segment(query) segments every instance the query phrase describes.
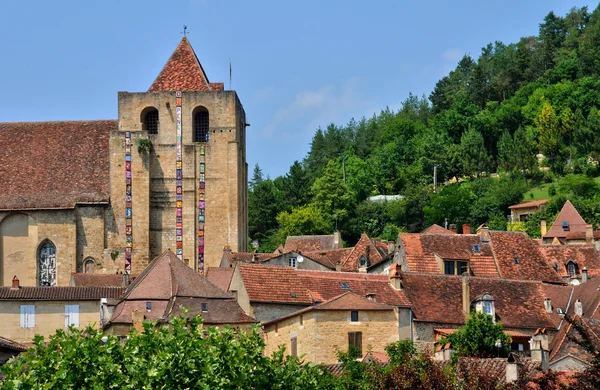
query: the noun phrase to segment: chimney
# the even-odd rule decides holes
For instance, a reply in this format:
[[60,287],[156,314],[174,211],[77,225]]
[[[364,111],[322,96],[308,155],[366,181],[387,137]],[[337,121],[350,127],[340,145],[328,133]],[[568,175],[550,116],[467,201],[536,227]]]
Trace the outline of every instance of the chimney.
[[586,243],[588,244],[592,244],[594,240],[593,235],[593,225],[591,224],[586,224],[585,233]]
[[257,250],[255,250],[252,256],[252,263],[256,263],[259,262],[260,258],[260,256],[257,252]]
[[585,266],[582,270],[582,277],[581,281],[582,283],[586,283],[588,280],[588,271],[586,267]]
[[401,291],[403,290],[403,283],[400,268],[397,264],[391,264],[389,270],[389,277],[390,285],[395,289]]
[[537,329],[532,339],[531,350],[531,360],[536,362],[540,362],[542,370],[547,370],[549,365],[549,360],[548,337],[547,332],[545,328],[543,329]]
[[546,236],[547,230],[547,226],[546,219],[541,219],[540,223],[541,233],[542,239],[545,234]]
[[130,275],[126,273],[124,273],[122,279],[122,287],[127,288],[129,286],[130,282]]
[[478,234],[482,243],[485,242],[489,242],[490,240],[489,228],[488,227],[486,224],[481,224],[477,230],[477,234]]
[[21,288],[19,279],[18,279],[16,275],[15,275],[12,280],[12,285],[11,289],[19,289]]
[[511,353],[508,358],[507,361],[505,375],[505,382],[507,383],[516,382],[518,379],[518,366],[517,361],[514,355],[514,354]]
[[232,253],[232,250],[230,246],[229,245],[225,245],[223,249],[223,252],[226,253]]
[[583,314],[583,312],[582,303],[580,299],[579,299],[575,302],[574,309],[575,314],[576,314],[581,317]]
[[464,273],[462,277],[462,295],[463,313],[465,317],[465,319],[469,317],[470,313],[470,308],[471,304],[470,297],[470,283],[468,274]]
[[469,224],[463,224],[462,226],[463,234],[469,234],[471,233],[470,226]]
[[388,240],[388,244],[387,242],[388,248],[388,254],[394,253],[395,251],[395,241],[393,240]]
[[341,239],[341,235],[338,229],[334,233],[334,248],[332,249],[341,249],[342,247],[341,243],[342,243]]
[[339,261],[336,265],[335,269],[337,272],[341,272],[342,270],[342,265]]
[[449,227],[450,232],[454,233],[455,235],[457,230],[457,229],[455,224],[450,224]]
[[553,311],[551,300],[550,298],[545,298],[544,303],[544,307],[546,312],[548,313],[552,313]]

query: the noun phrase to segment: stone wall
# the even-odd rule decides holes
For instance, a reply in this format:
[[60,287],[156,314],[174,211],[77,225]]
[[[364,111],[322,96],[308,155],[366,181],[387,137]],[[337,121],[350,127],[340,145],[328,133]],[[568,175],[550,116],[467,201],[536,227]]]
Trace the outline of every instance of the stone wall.
[[[9,301],[5,300],[0,302],[0,333],[3,337],[20,342],[31,342],[36,334],[40,334],[46,338],[55,333],[57,329],[65,329],[65,305],[77,304],[80,308],[79,319],[79,328],[81,329],[91,325],[97,328],[100,322],[100,301]],[[35,327],[31,328],[20,328],[20,306],[35,304]]]

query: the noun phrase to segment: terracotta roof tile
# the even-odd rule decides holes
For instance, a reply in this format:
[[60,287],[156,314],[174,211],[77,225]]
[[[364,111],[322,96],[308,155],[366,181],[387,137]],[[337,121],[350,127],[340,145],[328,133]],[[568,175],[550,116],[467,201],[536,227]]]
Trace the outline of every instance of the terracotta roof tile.
[[[579,232],[585,233],[587,223],[580,215],[571,202],[567,200],[548,232],[542,238],[552,238],[556,237],[561,238],[565,238],[568,233]],[[564,230],[562,225],[564,221],[569,223],[569,230]]]
[[[172,91],[204,91],[212,89],[207,77],[194,51],[186,37],[183,37],[180,43],[173,53],[160,73],[147,92]],[[215,89],[219,90],[219,85]]]
[[[542,282],[521,281],[492,278],[484,278],[470,277],[471,294],[471,298],[488,292],[494,297],[496,312],[500,320],[505,327],[527,328],[536,328],[553,327],[554,323],[544,308],[545,295]],[[409,273],[403,273],[403,282],[405,287],[403,291],[412,304],[415,315],[415,321],[433,322],[443,324],[464,324],[464,316],[462,310],[462,277],[458,276],[436,275],[428,275]]]
[[[101,274],[79,273],[72,273],[72,285],[80,287],[119,287],[123,286],[123,279],[124,275],[120,274]],[[130,275],[130,281],[135,280],[136,275]]]
[[547,262],[541,251],[539,246],[528,237],[526,233],[512,232],[502,232],[492,231],[490,234],[493,253],[499,269],[501,278],[524,280],[539,280],[554,283],[564,283],[564,281]]
[[543,200],[537,200],[525,202],[509,206],[509,209],[515,209],[526,208],[535,207],[547,204],[550,201],[547,199]]
[[2,337],[0,337],[0,348],[10,349],[10,350],[19,352],[23,352],[27,350],[27,347],[24,345],[15,341]]
[[[178,315],[182,315],[181,306],[189,310],[188,315],[194,315],[198,314],[202,315],[203,323],[208,325],[229,324],[252,323],[256,323],[257,321],[243,312],[235,299],[228,299],[192,298],[176,297],[169,313],[169,316]],[[202,311],[202,302],[207,304],[207,311]]]
[[234,268],[230,268],[208,267],[206,274],[206,278],[213,284],[219,288],[224,291],[229,291],[229,286],[235,270]]
[[[395,306],[410,306],[410,302],[402,292],[393,289],[389,283],[386,275],[321,271],[296,270],[290,267],[238,264],[239,270],[249,297],[250,301],[255,302],[284,303],[304,305],[310,305],[314,303],[312,293],[317,292],[323,299],[328,300],[349,291],[365,297],[369,294],[374,294],[378,303]],[[346,283],[348,288],[343,288],[342,283]]]
[[109,203],[109,160],[108,143],[110,131],[117,130],[117,121],[109,120],[93,121],[31,122],[11,123],[0,123],[0,182],[2,186],[0,193],[0,210],[72,208],[79,203]]
[[284,245],[284,249],[286,252],[293,251],[310,252],[328,250],[337,249],[341,249],[341,243],[335,244],[335,235],[312,235],[310,236],[288,236]]
[[102,298],[119,298],[123,292],[123,288],[119,287],[75,287],[58,286],[54,287],[21,287],[17,289],[10,287],[0,287],[0,300],[27,300],[50,301],[56,301],[99,300]]
[[272,253],[238,252],[224,252],[224,255],[231,266],[238,262],[242,262],[249,263],[254,262],[261,263],[268,260],[276,257],[280,255],[279,253]]
[[421,233],[426,234],[457,234],[436,224],[433,224],[426,229]]
[[384,256],[380,252],[372,240],[364,232],[355,246],[346,259],[342,262],[342,271],[346,271],[349,272],[358,270],[359,266],[359,260],[362,256],[367,257],[367,250],[368,252],[368,261],[370,266],[376,264],[382,260]]
[[567,270],[566,264],[571,259],[578,265],[577,274],[581,276],[581,270],[586,266],[589,276],[600,276],[600,252],[596,250],[594,244],[584,244],[582,245],[543,245],[539,247],[545,257],[549,265],[556,268],[558,273],[561,277],[565,277],[569,276]]

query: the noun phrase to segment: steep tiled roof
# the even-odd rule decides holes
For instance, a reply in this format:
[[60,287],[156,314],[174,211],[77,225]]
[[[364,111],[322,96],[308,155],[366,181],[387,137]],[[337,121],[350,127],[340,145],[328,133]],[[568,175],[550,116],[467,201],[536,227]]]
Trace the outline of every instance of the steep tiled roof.
[[335,239],[335,235],[312,235],[308,236],[288,236],[284,245],[284,249],[286,252],[293,251],[310,252],[326,250],[337,249],[341,249],[341,243],[336,246]]
[[[500,321],[505,327],[527,328],[536,328],[553,327],[554,323],[543,307],[545,296],[541,282],[520,281],[470,277],[470,299],[487,292],[494,297],[496,313]],[[465,319],[462,310],[462,277],[458,276],[436,275],[428,275],[409,273],[403,273],[403,282],[405,287],[403,291],[412,304],[413,311],[415,315],[415,321],[433,322],[443,324],[464,324]]]
[[[594,360],[594,356],[585,350],[578,342],[582,339],[579,333],[572,324],[566,323],[555,336],[550,344],[551,353],[550,356],[550,364],[568,357],[571,357],[589,365]],[[577,321],[596,345],[600,345],[600,321],[592,319],[587,319],[575,316],[574,321]]]
[[[226,323],[233,324],[237,323],[254,322],[251,318],[244,314],[233,295],[222,290],[179,260],[173,252],[167,251],[152,261],[127,289],[122,299],[116,306],[109,323],[132,324],[132,311],[137,310],[144,313],[144,319],[166,321],[171,315],[179,314],[181,305],[191,310],[189,315],[202,314],[206,324]],[[202,312],[202,303],[210,303],[209,312]],[[147,310],[146,303],[152,304],[151,310]]]
[[[581,232],[585,233],[586,223],[575,208],[571,202],[567,200],[550,229],[542,238],[552,238],[556,237],[561,238],[565,238],[568,233]],[[565,231],[562,226],[563,222],[569,222],[569,230]]]
[[564,277],[568,276],[566,265],[569,260],[573,260],[578,266],[578,273],[581,274],[581,270],[586,266],[589,276],[596,276],[600,275],[600,252],[596,250],[594,244],[584,244],[582,245],[542,245],[540,248],[550,266],[556,267],[560,276]]
[[436,224],[433,224],[426,229],[421,233],[426,234],[457,234]]
[[22,287],[14,289],[10,287],[0,287],[0,300],[26,300],[49,301],[56,301],[99,300],[102,298],[119,298],[122,294],[124,290],[120,287],[62,287]]
[[563,279],[559,277],[551,266],[549,266],[541,251],[539,246],[528,237],[526,233],[514,232],[502,232],[492,231],[490,234],[493,253],[502,278],[522,280],[538,280],[555,283],[564,283]]
[[171,91],[205,91],[211,89],[208,79],[196,55],[187,38],[185,36],[179,44],[148,91],[148,92]]
[[254,262],[261,263],[265,261],[279,256],[279,253],[271,253],[237,252],[224,252],[224,255],[228,262],[232,265],[238,262],[244,262],[249,263]]
[[263,322],[263,325],[267,325],[308,312],[315,310],[331,311],[342,310],[347,311],[351,310],[370,311],[379,311],[394,310],[393,306],[391,306],[375,302],[349,291],[338,296],[319,304],[305,308],[278,318],[273,320]]
[[110,131],[117,130],[117,122],[109,120],[89,121],[39,122],[0,123],[0,210],[72,208],[79,203],[107,203],[109,199],[109,160],[108,143]]
[[0,348],[8,349],[14,351],[19,352],[23,352],[27,350],[27,347],[24,345],[15,341],[2,337],[0,337]]
[[213,284],[219,288],[224,291],[229,291],[229,286],[235,270],[234,268],[209,267],[206,272],[206,278]]
[[346,259],[342,262],[342,271],[356,271],[359,267],[359,260],[361,256],[367,257],[367,250],[368,252],[368,260],[370,265],[376,264],[382,260],[384,256],[379,250],[373,241],[364,232],[355,246]]
[[547,200],[537,200],[525,202],[509,206],[509,209],[517,209],[524,208],[537,207],[548,203],[550,201],[546,199]]
[[[320,271],[296,270],[290,267],[285,267],[258,265],[238,264],[239,270],[249,297],[250,301],[255,302],[282,303],[305,305],[312,305],[317,300],[328,300],[349,291],[361,296],[365,297],[369,294],[375,294],[378,303],[395,306],[410,306],[409,301],[403,293],[394,289],[389,283],[386,275],[355,273],[348,273]],[[349,288],[343,288],[342,283],[346,283]]]
[[[72,285],[80,287],[119,287],[123,286],[123,279],[124,275],[120,274],[102,274],[80,273],[72,273]],[[135,280],[135,276],[130,274],[130,281]]]

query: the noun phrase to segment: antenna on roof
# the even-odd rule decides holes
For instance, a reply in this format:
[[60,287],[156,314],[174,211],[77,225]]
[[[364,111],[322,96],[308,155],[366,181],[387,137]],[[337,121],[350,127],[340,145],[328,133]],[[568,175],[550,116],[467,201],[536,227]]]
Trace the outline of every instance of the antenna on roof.
[[188,36],[186,35],[189,34],[189,32],[187,32],[187,26],[185,25],[183,25],[183,32],[180,33],[184,35],[184,37]]
[[229,77],[230,75],[229,82],[229,90],[233,89],[232,88],[232,69],[231,56],[229,59]]

